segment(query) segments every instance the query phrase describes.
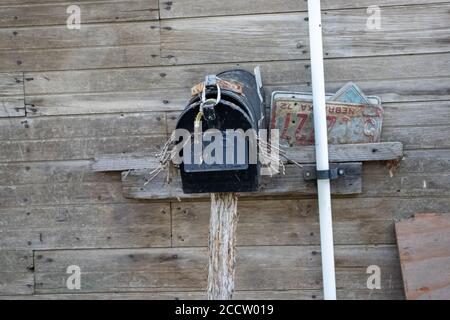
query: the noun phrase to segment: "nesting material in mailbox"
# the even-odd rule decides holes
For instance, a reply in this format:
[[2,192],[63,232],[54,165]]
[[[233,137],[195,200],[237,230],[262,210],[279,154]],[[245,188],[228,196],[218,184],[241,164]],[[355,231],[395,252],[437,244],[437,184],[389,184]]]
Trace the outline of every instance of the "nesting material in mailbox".
[[[183,193],[248,192],[258,190],[260,171],[259,161],[251,161],[253,155],[258,154],[258,147],[256,141],[259,130],[264,128],[264,113],[262,87],[259,73],[259,69],[255,69],[255,74],[244,70],[234,70],[226,71],[216,75],[207,76],[204,82],[192,88],[192,96],[185,109],[178,118],[176,128],[187,130],[190,135],[189,144],[185,144],[182,154],[183,161],[180,165]],[[206,152],[215,142],[220,142],[221,148],[215,148],[210,154]],[[176,142],[182,143],[181,138]]]

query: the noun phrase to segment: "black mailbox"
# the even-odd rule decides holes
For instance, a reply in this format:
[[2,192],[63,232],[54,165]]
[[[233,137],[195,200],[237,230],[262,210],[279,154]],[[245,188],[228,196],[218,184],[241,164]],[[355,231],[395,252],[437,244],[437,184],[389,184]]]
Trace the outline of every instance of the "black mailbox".
[[[177,129],[185,129],[190,135],[189,143],[183,145],[190,150],[189,156],[184,148],[181,154],[183,161],[180,165],[183,193],[243,192],[257,191],[259,185],[260,169],[259,161],[257,161],[258,146],[256,139],[260,129],[265,129],[263,93],[259,68],[255,68],[255,74],[244,70],[234,70],[226,71],[216,75],[207,76],[204,82],[192,88],[192,97],[185,109],[177,120]],[[204,153],[213,141],[221,144],[220,150],[216,148],[210,153],[215,160],[205,159]],[[214,138],[210,137],[209,131],[215,132]],[[181,143],[182,139],[177,142]]]

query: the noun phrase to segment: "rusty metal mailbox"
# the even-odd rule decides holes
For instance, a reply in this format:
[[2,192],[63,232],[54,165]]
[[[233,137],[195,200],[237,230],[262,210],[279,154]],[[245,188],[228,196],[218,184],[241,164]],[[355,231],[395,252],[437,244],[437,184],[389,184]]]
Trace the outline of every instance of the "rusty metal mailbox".
[[[180,166],[183,193],[241,192],[249,192],[258,190],[260,171],[259,162],[254,163],[250,161],[250,144],[256,141],[245,140],[244,145],[243,158],[237,157],[239,144],[234,140],[234,136],[229,136],[230,131],[241,130],[245,133],[252,129],[255,134],[265,126],[262,87],[259,70],[255,68],[255,74],[244,70],[231,70],[215,75],[207,76],[204,82],[192,88],[192,97],[177,121],[176,129],[185,129],[191,134],[190,151],[190,156],[183,155],[183,162]],[[212,139],[205,139],[209,129],[214,129],[220,131],[222,142],[221,156],[215,151],[214,157],[222,161],[208,162],[201,153],[199,159],[195,152],[195,143],[200,144],[202,149],[206,150],[211,143]],[[230,160],[229,153],[233,155]]]

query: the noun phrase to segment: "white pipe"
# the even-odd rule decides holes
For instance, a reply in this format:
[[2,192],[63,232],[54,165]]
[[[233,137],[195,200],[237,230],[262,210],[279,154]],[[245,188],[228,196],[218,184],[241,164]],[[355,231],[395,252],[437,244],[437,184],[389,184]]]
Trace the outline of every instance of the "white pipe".
[[[314,113],[315,140],[317,171],[329,170],[328,140],[324,76],[321,13],[320,0],[308,0],[309,28],[312,81]],[[335,271],[332,220],[330,184],[330,180],[317,180],[320,223],[321,249],[324,296],[324,300],[336,300],[336,292]]]

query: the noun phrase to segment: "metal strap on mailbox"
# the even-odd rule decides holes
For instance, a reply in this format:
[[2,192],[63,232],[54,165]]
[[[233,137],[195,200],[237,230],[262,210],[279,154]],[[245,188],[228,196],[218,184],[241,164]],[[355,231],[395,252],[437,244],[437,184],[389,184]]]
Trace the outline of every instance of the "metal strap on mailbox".
[[219,78],[215,76],[206,76],[206,81],[198,84],[191,89],[191,96],[195,96],[201,93],[205,90],[205,87],[211,86],[211,82],[210,81],[214,80],[216,86],[223,90],[228,90],[234,92],[238,94],[242,94],[243,92],[243,87],[240,83],[224,80]]

